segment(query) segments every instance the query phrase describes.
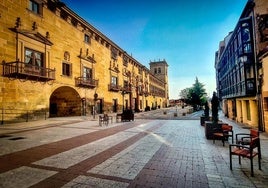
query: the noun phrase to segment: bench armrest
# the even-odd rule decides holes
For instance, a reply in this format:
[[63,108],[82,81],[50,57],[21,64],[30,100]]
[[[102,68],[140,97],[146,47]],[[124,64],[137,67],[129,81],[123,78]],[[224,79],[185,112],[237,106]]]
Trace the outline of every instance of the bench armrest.
[[250,147],[245,145],[237,144],[231,144],[229,145],[230,151],[233,151],[231,149],[234,147],[248,149],[250,149]]

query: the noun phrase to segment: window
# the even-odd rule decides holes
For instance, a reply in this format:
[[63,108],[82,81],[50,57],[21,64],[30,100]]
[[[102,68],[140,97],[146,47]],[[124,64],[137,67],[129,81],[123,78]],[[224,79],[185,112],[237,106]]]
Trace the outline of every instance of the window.
[[112,75],[111,82],[112,87],[113,86],[117,86],[117,77],[113,76]]
[[41,4],[34,0],[30,0],[29,3],[29,10],[30,10],[36,14],[41,14],[42,13],[41,9],[42,11],[41,6]]
[[158,69],[158,73],[161,73],[161,68],[159,67]]
[[128,85],[128,81],[124,80],[124,88],[128,88],[129,84]]
[[118,50],[116,48],[112,47],[111,50],[111,58],[115,60],[117,60],[118,52]]
[[155,74],[157,74],[157,68],[155,68],[154,71]]
[[71,64],[63,62],[62,65],[62,75],[69,76],[71,76]]
[[123,65],[126,66],[128,65],[128,59],[126,55],[124,55],[123,58]]
[[31,49],[26,48],[25,51],[25,63],[31,65],[41,67],[45,66],[44,65],[43,60],[44,62],[43,57],[43,53],[36,51],[35,51]]
[[139,75],[140,74],[142,74],[142,69],[140,67],[138,70]]
[[83,75],[84,79],[89,80],[91,80],[93,77],[92,69],[90,68],[84,67],[83,71]]
[[87,34],[85,34],[84,37],[84,42],[90,44],[90,36]]

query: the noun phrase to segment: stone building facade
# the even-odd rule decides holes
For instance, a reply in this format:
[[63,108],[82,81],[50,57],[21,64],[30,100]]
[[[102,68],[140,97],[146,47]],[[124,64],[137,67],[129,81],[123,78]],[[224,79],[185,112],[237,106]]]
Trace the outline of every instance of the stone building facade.
[[161,108],[168,106],[168,86],[167,63],[163,61],[156,62],[165,72],[165,77],[158,77],[142,64],[82,18],[63,3],[58,0],[1,0],[0,5],[0,57],[1,65],[0,88],[1,92],[0,101],[0,106],[2,110],[2,119],[9,120],[27,115],[33,118],[38,118],[37,112],[41,112],[50,117],[90,115],[95,112],[102,113],[120,112],[124,109],[132,109],[136,111],[144,111],[146,107],[151,109],[156,105]]
[[267,14],[268,16],[268,1],[264,0],[248,0],[235,28],[232,32],[229,33],[225,40],[220,42],[219,50],[216,53],[215,63],[217,86],[217,91],[219,96],[222,101],[222,109],[226,116],[241,123],[247,124],[252,127],[257,128],[261,131],[267,131],[265,128],[268,122],[267,98],[268,84],[267,82],[268,70],[265,62],[267,61],[268,23]]

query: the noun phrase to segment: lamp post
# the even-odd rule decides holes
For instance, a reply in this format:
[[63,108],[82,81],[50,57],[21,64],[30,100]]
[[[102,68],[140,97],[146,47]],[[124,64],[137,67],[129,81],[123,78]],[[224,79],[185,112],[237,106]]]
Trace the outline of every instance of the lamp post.
[[85,97],[81,99],[82,105],[82,115],[86,116],[86,98]]
[[98,94],[95,92],[94,96],[94,100],[93,113],[93,117],[95,120],[95,113],[96,115],[95,111],[96,113],[95,107],[96,109],[96,102],[98,98]]
[[123,113],[124,111],[124,100],[125,90],[123,90],[122,93],[123,99],[122,104],[123,102],[122,106],[123,104]]

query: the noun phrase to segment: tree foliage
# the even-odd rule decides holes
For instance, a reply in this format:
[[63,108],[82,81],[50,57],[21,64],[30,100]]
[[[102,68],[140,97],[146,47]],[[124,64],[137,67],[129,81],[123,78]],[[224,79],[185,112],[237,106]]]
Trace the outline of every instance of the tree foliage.
[[195,82],[192,87],[181,90],[180,95],[184,102],[193,106],[196,111],[200,106],[206,105],[205,104],[207,101],[207,95],[206,91],[204,87],[205,86],[203,83],[199,82],[198,78],[196,76]]

